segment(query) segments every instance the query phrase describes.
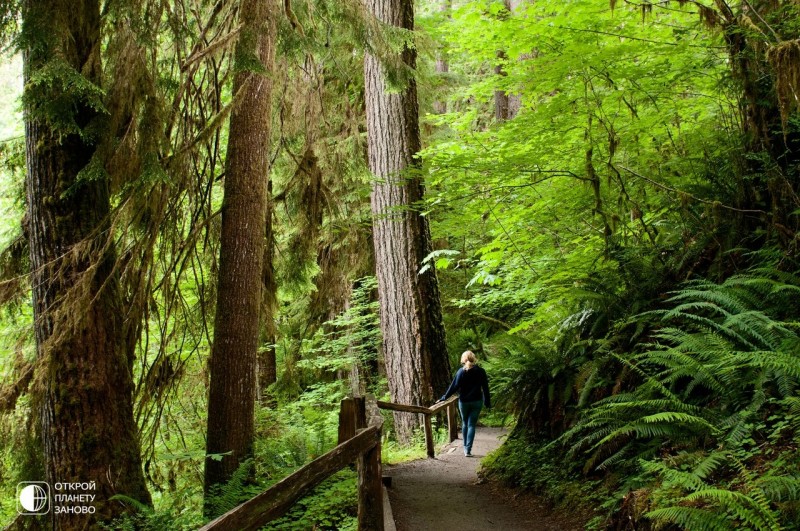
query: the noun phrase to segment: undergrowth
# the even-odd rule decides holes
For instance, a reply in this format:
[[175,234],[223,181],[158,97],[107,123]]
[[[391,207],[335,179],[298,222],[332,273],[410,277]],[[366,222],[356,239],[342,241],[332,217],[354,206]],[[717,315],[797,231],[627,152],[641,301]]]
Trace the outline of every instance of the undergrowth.
[[498,450],[488,455],[481,463],[481,474],[501,481],[506,485],[523,488],[539,495],[555,509],[568,509],[572,512],[584,512],[589,513],[603,501],[598,489],[600,481],[582,477],[579,472],[562,461],[559,455],[542,442],[531,442],[526,436],[518,434],[508,438]]
[[[528,410],[539,412],[527,426],[530,431],[517,430],[503,448],[484,463],[488,474],[541,494],[557,507],[595,506],[600,512],[589,527],[652,529],[748,529],[769,531],[800,528],[800,400],[797,396],[800,384],[800,279],[772,268],[758,268],[718,283],[702,280],[685,283],[660,308],[620,319],[612,325],[603,340],[594,342],[594,353],[569,367],[557,350],[518,353],[514,359],[540,360],[526,364],[532,378],[561,391],[534,394]],[[572,419],[559,435],[553,417]],[[633,330],[638,340],[629,344],[619,338]]]
[[323,529],[345,531],[353,531],[357,529],[357,504],[353,502],[358,499],[357,490],[357,475],[353,469],[348,468],[338,472],[323,482],[310,493],[301,498],[285,516],[269,524],[262,529],[269,530],[304,531],[312,529]]

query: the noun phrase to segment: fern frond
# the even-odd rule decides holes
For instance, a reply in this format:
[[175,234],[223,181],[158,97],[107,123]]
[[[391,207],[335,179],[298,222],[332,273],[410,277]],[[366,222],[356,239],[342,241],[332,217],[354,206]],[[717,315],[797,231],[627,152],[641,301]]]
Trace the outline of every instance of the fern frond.
[[680,487],[685,490],[697,490],[705,488],[707,486],[700,477],[693,473],[668,467],[665,463],[658,461],[650,461],[640,460],[640,465],[645,471],[662,477],[666,483]]
[[684,529],[700,531],[728,531],[734,527],[734,522],[724,516],[705,510],[692,507],[673,506],[652,510],[645,514],[647,518],[659,522],[676,524]]
[[775,531],[780,531],[780,526],[777,517],[771,509],[762,507],[758,502],[751,497],[739,492],[717,488],[707,488],[691,493],[682,499],[685,501],[694,502],[702,500],[710,500],[724,507],[732,512],[748,526],[758,530]]
[[662,412],[643,417],[627,424],[613,431],[598,442],[595,446],[598,447],[620,437],[633,435],[639,438],[651,438],[662,437],[675,440],[684,439],[688,436],[716,431],[714,427],[703,418],[679,412]]
[[671,302],[678,302],[684,300],[691,299],[698,302],[707,302],[717,307],[719,312],[727,314],[744,312],[749,308],[734,289],[724,289],[724,284],[722,287],[712,283],[708,283],[703,286],[706,289],[691,289],[681,290],[668,300]]
[[724,464],[727,464],[729,458],[724,452],[712,452],[695,467],[692,473],[697,477],[704,480],[708,478],[710,475]]
[[786,337],[792,335],[792,332],[781,324],[760,311],[752,310],[730,315],[723,321],[722,326],[728,328],[737,330],[743,336],[748,336],[754,340],[752,346],[763,349],[779,349],[781,344]]
[[761,476],[755,480],[756,485],[770,502],[777,502],[796,501],[800,500],[800,477],[796,476]]

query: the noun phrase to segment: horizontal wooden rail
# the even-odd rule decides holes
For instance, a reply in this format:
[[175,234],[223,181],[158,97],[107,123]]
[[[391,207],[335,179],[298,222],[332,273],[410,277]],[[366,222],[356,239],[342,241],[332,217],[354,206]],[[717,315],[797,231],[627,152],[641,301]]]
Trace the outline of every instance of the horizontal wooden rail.
[[435,454],[431,421],[431,416],[436,414],[444,408],[447,412],[449,442],[457,439],[457,429],[455,411],[455,403],[458,397],[454,396],[447,400],[436,403],[430,407],[381,401],[377,401],[377,406],[382,409],[403,412],[416,413],[424,415],[424,424],[427,455],[432,458]]
[[[370,530],[383,530],[383,515],[380,456],[381,434],[381,425],[376,425],[361,429],[330,451],[301,468],[250,500],[238,506],[202,527],[201,531],[225,531],[256,530],[268,523],[284,515],[302,496],[334,473],[357,460],[359,471],[359,529]],[[356,425],[365,423],[362,415],[361,419],[354,421]],[[346,398],[341,411],[345,411],[345,402],[355,400]],[[347,411],[355,411],[359,410],[348,406]],[[360,410],[364,412],[362,397]]]
[[431,409],[427,407],[421,406],[392,403],[392,402],[377,401],[378,408],[403,412],[418,413],[427,415],[431,415]]
[[458,396],[451,396],[450,398],[444,401],[436,403],[429,408],[431,413],[431,414],[435,414],[441,409],[446,408],[453,404],[458,400]]

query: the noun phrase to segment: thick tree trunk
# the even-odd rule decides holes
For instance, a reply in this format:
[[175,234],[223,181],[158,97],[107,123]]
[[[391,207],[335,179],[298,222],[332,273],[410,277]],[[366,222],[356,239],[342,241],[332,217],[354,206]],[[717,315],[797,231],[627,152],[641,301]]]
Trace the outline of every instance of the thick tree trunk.
[[[210,362],[210,383],[207,438],[207,454],[226,454],[219,460],[207,458],[205,470],[206,495],[213,485],[226,483],[242,462],[252,455],[256,390],[256,365],[260,323],[261,293],[263,274],[265,216],[267,211],[267,194],[272,83],[268,73],[274,69],[275,14],[277,7],[272,0],[242,0],[239,17],[244,25],[236,49],[237,73],[234,80],[234,95],[239,101],[231,116],[223,204],[219,280],[213,344]],[[267,71],[267,75],[253,71],[253,61],[258,61]]]
[[[403,92],[388,92],[383,67],[375,56],[367,54],[365,58],[365,80],[369,167],[376,177],[372,192],[373,232],[380,303],[384,353],[390,392],[393,401],[410,404],[430,404],[436,395],[446,389],[450,375],[437,281],[433,268],[420,275],[422,261],[431,251],[428,220],[416,210],[423,198],[424,188],[414,156],[420,148],[416,84],[412,78]],[[380,21],[412,31],[414,19],[412,0],[367,0],[368,8]],[[397,435],[401,441],[409,440],[413,427],[420,426],[417,417],[406,414],[399,414],[394,416]],[[414,48],[405,48],[402,53],[402,61],[413,69],[417,60]]]
[[[35,76],[54,56],[66,62],[73,76],[82,76],[81,83],[101,85],[99,0],[59,1],[30,0],[24,3],[23,30],[25,39],[27,196],[35,330],[39,374],[34,392],[40,416],[46,480],[58,495],[94,494],[92,503],[80,504],[55,502],[50,514],[53,529],[81,529],[95,527],[100,520],[111,519],[126,510],[125,504],[110,501],[111,496],[121,493],[149,505],[150,499],[143,479],[137,430],[133,418],[132,352],[126,351],[119,279],[114,267],[116,259],[110,225],[110,198],[106,179],[78,179],[78,175],[90,162],[96,148],[77,131],[97,123],[98,113],[74,88],[74,83],[36,83]],[[57,104],[73,123],[59,125],[43,116]],[[56,484],[95,483],[95,489],[56,488]],[[86,505],[87,510],[63,512],[61,506]],[[90,504],[96,512],[87,512]]]
[[[509,113],[509,95],[503,90],[495,90],[494,96],[495,104],[495,117],[497,121],[503,121],[507,120],[511,117]],[[502,64],[497,64],[494,69],[495,74],[504,78],[507,74],[503,68]],[[498,61],[506,60],[507,56],[504,50],[497,50],[496,55]]]

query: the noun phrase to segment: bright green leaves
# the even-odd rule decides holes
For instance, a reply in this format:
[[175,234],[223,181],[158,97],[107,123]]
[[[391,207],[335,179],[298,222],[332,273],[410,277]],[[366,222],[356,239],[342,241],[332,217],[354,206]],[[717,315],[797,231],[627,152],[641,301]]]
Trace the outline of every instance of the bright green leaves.
[[[529,313],[524,330],[536,322],[559,322],[585,294],[574,283],[589,274],[601,274],[622,286],[625,268],[648,268],[677,245],[687,224],[686,203],[675,201],[674,190],[697,189],[704,157],[718,150],[717,125],[722,117],[726,122],[733,98],[719,91],[726,72],[724,48],[704,32],[695,16],[687,11],[655,10],[643,24],[639,10],[621,4],[612,14],[606,2],[588,1],[571,2],[541,1],[525,4],[511,14],[498,2],[473,1],[454,8],[451,21],[443,21],[434,31],[448,42],[451,75],[464,81],[451,95],[448,114],[434,120],[443,130],[423,153],[437,207],[433,209],[434,233],[448,236],[451,249],[458,241],[464,255],[473,257],[471,272],[464,281],[469,296],[461,304],[485,305],[489,292],[519,309],[519,293],[527,293]],[[494,94],[501,90],[520,97],[522,108],[514,119],[498,124],[493,119]],[[625,254],[627,263],[614,263],[614,254]],[[505,75],[494,73],[499,65]],[[545,300],[532,293],[546,293]]]
[[356,286],[352,292],[350,303],[345,311],[325,323],[308,342],[306,346],[308,351],[306,358],[297,363],[299,367],[330,373],[341,370],[350,370],[353,366],[362,367],[376,359],[381,340],[379,319],[378,315],[379,303],[372,299],[372,294],[377,288],[377,280],[372,276],[355,281]]
[[101,115],[107,112],[103,103],[104,93],[101,87],[89,80],[61,57],[54,56],[31,72],[24,98],[24,104],[33,117],[43,120],[59,135],[81,134],[87,142],[93,143],[99,139],[100,130],[94,128],[96,122],[85,123],[84,116],[85,110],[89,109]]
[[[566,431],[576,456],[585,456],[586,471],[613,470],[627,489],[653,488],[652,473],[642,477],[637,458],[655,462],[664,455],[685,470],[680,454],[694,450],[713,461],[705,449],[722,445],[751,469],[768,459],[760,450],[797,436],[788,403],[800,385],[795,304],[780,295],[796,290],[795,280],[759,274],[687,285],[670,301],[668,293],[686,279],[705,276],[723,279],[748,260],[736,246],[752,247],[770,236],[762,230],[742,245],[741,213],[742,167],[750,163],[743,154],[741,93],[722,32],[710,32],[701,19],[712,9],[695,2],[617,3],[612,11],[607,0],[535,0],[509,12],[499,0],[456,3],[450,20],[441,20],[431,32],[446,42],[452,86],[445,115],[428,118],[435,129],[422,156],[429,174],[432,229],[442,248],[459,250],[456,266],[444,255],[440,277],[460,318],[456,333],[485,333],[482,348],[502,358],[501,387],[521,412],[519,420],[536,437],[554,437]],[[773,529],[775,505],[756,500],[756,487],[739,488],[746,477],[729,467],[722,473],[734,483],[722,486],[708,462],[674,507],[674,486],[658,490],[651,518],[693,528],[739,525]],[[520,102],[519,112],[509,120],[494,112],[496,99],[503,94]],[[775,464],[773,476],[784,482],[787,466]],[[506,345],[513,340],[524,346],[513,352]],[[779,433],[764,447],[764,433]],[[752,210],[752,225],[762,226]]]
[[431,268],[431,263],[436,270],[447,269],[450,265],[454,263],[454,257],[459,256],[461,251],[445,249],[443,250],[438,250],[431,252],[428,256],[423,259],[423,267],[420,269],[418,274],[422,274]]

